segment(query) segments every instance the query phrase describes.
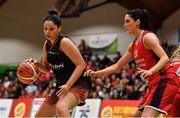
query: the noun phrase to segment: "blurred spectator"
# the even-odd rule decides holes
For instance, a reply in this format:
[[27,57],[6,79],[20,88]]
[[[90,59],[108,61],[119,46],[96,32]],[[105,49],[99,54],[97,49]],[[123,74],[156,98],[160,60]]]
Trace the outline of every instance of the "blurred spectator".
[[117,50],[116,55],[113,59],[113,62],[116,63],[122,56],[120,52],[118,51]]
[[99,99],[99,95],[98,97],[97,92],[93,91],[92,93],[92,97],[91,98],[95,99]]
[[6,90],[8,88],[10,84],[10,81],[7,75],[6,77],[5,75],[3,85]]
[[128,70],[127,70],[129,75],[131,75],[135,73],[136,71],[136,65],[134,61],[131,61],[128,66],[129,66]]
[[27,96],[27,92],[23,89],[21,89],[21,96],[19,97],[20,99],[29,98]]
[[36,85],[32,84],[26,86],[25,90],[27,93],[28,98],[34,98],[32,97],[36,94],[35,93],[38,89]]
[[93,64],[91,60],[90,59],[87,63],[86,70],[93,69]]
[[86,62],[90,61],[92,56],[92,51],[88,45],[86,43],[84,39],[82,39],[80,45],[79,44],[78,48],[80,51],[80,52],[83,57],[85,61]]
[[[136,72],[136,63],[132,60],[131,62],[122,69],[121,70],[120,69],[118,74],[112,74],[109,76],[91,78],[92,82],[92,89],[91,93],[89,97],[91,98],[110,99],[141,99],[145,94],[147,90],[147,82],[146,80],[142,80]],[[48,88],[52,87],[55,80],[54,74],[52,72],[41,74],[38,78],[36,83],[30,85],[26,85],[19,82],[14,71],[9,71],[3,74],[5,75],[0,80],[0,98],[35,98],[33,97],[39,98],[44,97],[48,95]],[[79,46],[80,51],[87,64],[87,69],[100,70],[98,69],[104,68],[114,63],[120,58],[121,58],[121,53],[119,52],[116,53],[114,58],[109,58],[107,54],[101,59],[98,54],[93,55],[91,50],[86,43],[85,40],[82,40],[80,45]],[[168,51],[169,55],[171,50],[175,49],[176,45],[169,45],[165,40],[162,44],[166,51]]]
[[169,43],[165,40],[162,40],[161,43],[162,46],[169,58],[170,58],[172,54],[175,50],[176,48],[177,50],[178,45],[171,44],[167,44]]
[[112,99],[120,99],[120,96],[118,91],[114,90],[113,92]]
[[101,99],[110,99],[110,96],[108,91],[107,88],[105,88],[103,87],[102,91],[99,95]]
[[112,62],[109,57],[105,54],[102,60],[101,60],[99,65],[101,69],[106,67],[107,66],[111,65],[112,63]]
[[5,98],[4,94],[5,90],[2,79],[0,79],[0,98]]

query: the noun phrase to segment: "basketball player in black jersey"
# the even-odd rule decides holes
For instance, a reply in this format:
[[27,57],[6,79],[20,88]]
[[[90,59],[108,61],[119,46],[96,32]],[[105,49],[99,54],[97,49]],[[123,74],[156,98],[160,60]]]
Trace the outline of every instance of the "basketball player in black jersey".
[[49,94],[40,108],[36,114],[36,117],[51,117],[57,114],[59,118],[60,117],[70,117],[70,113],[69,110],[79,104],[80,101],[84,101],[88,96],[90,92],[91,88],[91,80],[87,77],[83,77],[83,73],[85,69],[86,65],[78,49],[74,43],[67,37],[60,34],[61,30],[61,20],[56,11],[49,11],[49,13],[44,19],[44,26],[43,26],[46,39],[43,50],[43,58],[42,63],[38,63],[36,60],[32,60],[37,63],[38,67],[41,72],[49,72],[51,69],[55,75],[57,81],[55,87],[51,88]]

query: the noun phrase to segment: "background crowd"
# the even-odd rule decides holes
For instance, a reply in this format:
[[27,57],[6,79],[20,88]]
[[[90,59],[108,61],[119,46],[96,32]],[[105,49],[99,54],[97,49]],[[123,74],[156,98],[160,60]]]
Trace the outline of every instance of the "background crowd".
[[[146,80],[140,78],[138,74],[136,72],[136,65],[134,61],[132,60],[131,62],[122,69],[120,71],[118,74],[112,74],[109,76],[91,78],[93,83],[93,88],[89,97],[89,98],[110,99],[124,99],[137,100],[142,98],[146,92],[147,88],[148,88]],[[16,71],[6,71],[8,72],[4,73],[0,76],[0,98],[15,98],[13,99],[20,98],[42,98],[46,96],[47,96],[49,87],[53,86],[56,80],[52,72],[41,74],[40,75],[37,80],[34,84],[27,85],[20,83],[16,75]],[[97,54],[93,54],[93,52],[86,43],[83,39],[78,47],[83,57],[87,64],[87,70],[89,69],[98,70],[106,67],[114,63],[120,58],[121,58],[121,54],[120,52],[116,52],[113,57],[110,58],[108,54],[104,54],[103,58]],[[162,46],[165,50],[169,57],[172,53],[177,47],[176,45],[169,45],[166,41],[162,41]]]

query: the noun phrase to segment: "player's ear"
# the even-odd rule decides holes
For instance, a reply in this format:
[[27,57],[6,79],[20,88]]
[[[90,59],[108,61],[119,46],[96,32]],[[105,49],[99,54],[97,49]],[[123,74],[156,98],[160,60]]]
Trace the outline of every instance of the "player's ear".
[[136,21],[139,26],[140,24],[140,19],[137,19]]
[[58,32],[62,31],[61,30],[61,25],[58,29]]
[[136,22],[137,27],[140,27],[140,19],[138,19],[134,22]]

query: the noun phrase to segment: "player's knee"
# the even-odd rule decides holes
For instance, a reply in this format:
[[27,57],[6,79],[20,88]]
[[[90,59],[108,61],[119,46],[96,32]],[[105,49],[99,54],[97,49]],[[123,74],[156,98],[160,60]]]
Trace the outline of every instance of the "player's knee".
[[66,105],[62,103],[58,103],[57,105],[56,103],[56,110],[58,113],[62,113],[66,111],[67,109]]
[[142,117],[156,117],[160,114],[159,113],[158,111],[151,108],[145,108],[141,116]]

